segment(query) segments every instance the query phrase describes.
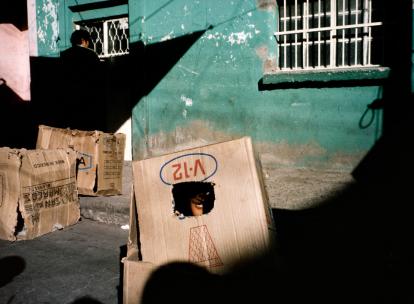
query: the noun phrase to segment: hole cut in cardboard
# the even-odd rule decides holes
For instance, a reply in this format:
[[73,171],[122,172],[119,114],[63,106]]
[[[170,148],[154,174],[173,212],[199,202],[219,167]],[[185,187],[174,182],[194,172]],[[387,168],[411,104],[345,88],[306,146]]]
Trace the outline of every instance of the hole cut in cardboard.
[[173,184],[172,192],[173,196],[173,212],[179,217],[196,216],[200,216],[204,214],[208,214],[214,207],[215,196],[214,189],[214,183],[210,182],[183,182],[181,183]]

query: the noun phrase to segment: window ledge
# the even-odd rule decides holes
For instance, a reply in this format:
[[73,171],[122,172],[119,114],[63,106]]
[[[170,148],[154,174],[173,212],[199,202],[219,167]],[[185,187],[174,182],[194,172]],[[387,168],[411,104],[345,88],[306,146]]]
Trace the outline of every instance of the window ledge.
[[337,81],[341,82],[375,80],[387,79],[391,70],[386,67],[362,67],[360,68],[328,69],[320,70],[311,70],[289,71],[274,71],[265,73],[262,79],[262,85],[287,85],[291,84],[296,85],[300,85],[300,83],[328,83]]

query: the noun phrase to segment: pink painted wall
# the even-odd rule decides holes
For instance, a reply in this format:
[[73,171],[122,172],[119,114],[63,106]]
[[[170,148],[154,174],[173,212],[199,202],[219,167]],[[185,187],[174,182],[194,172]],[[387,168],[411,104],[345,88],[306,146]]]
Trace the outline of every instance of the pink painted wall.
[[29,53],[28,30],[21,31],[12,24],[0,24],[0,78],[3,78],[6,82],[7,86],[11,89],[22,99],[28,101],[30,100],[30,58]]

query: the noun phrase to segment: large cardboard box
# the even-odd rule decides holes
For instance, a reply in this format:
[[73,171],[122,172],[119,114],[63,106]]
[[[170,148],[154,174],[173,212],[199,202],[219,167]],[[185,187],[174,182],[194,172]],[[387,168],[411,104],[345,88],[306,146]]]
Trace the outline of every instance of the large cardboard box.
[[138,246],[139,242],[138,215],[137,215],[135,195],[132,187],[130,210],[130,218],[129,227],[130,225],[129,236],[127,246],[127,256],[122,259],[123,267],[123,304],[137,304],[141,303],[141,299],[146,282],[148,278],[156,267],[155,264],[148,262],[143,262]]
[[0,148],[0,238],[11,241],[32,239],[39,236],[77,223],[80,217],[80,209],[76,184],[76,152],[70,149],[36,150],[16,149]]
[[261,172],[255,156],[250,137],[245,137],[236,140],[200,147],[140,161],[133,161],[134,191],[136,203],[132,202],[129,245],[127,257],[123,259],[124,267],[124,303],[137,303],[140,299],[147,278],[157,266],[171,262],[189,262],[206,268],[213,273],[222,273],[245,259],[253,258],[269,249],[274,235],[274,224],[264,188]]
[[36,148],[41,149],[72,148],[78,152],[78,158],[77,185],[79,194],[93,196],[97,196],[122,195],[122,181],[126,135],[122,133],[105,133],[101,131],[86,131],[56,128],[44,125],[40,125],[37,139]]

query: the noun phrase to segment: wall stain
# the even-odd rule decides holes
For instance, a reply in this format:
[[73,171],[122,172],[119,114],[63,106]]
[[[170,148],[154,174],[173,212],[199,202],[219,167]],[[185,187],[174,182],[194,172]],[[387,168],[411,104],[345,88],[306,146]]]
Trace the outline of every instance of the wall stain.
[[276,8],[276,0],[257,0],[256,3],[257,8],[263,10],[272,10]]

